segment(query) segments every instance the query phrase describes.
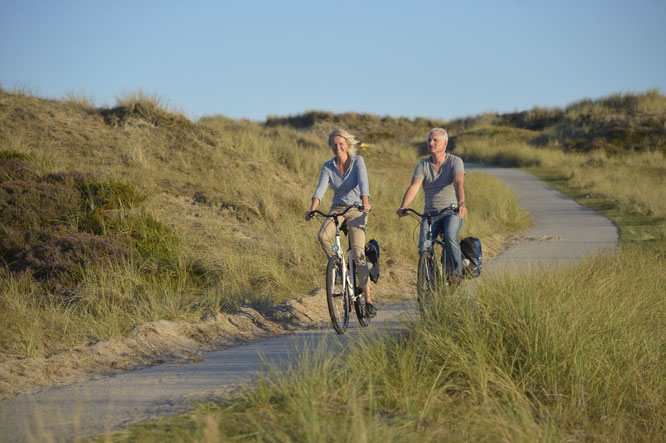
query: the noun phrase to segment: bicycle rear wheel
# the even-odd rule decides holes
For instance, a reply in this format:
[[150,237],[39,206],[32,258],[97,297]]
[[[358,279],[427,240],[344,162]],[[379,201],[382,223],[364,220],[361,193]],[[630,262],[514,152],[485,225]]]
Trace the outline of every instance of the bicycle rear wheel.
[[339,257],[333,256],[329,258],[326,273],[326,291],[328,308],[332,324],[335,330],[339,334],[344,334],[348,326],[350,306],[349,307],[350,297],[347,290],[347,286],[342,278],[343,264]]
[[417,269],[417,299],[420,311],[423,313],[431,303],[431,300],[438,288],[439,276],[439,270],[432,250],[421,251]]

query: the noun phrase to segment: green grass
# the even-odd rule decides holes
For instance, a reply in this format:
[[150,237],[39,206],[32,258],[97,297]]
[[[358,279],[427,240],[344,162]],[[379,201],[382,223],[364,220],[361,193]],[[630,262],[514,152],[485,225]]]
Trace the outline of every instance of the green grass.
[[324,347],[313,350],[290,371],[276,371],[242,394],[219,405],[206,404],[183,416],[134,427],[109,438],[113,441],[211,441],[232,439],[270,441],[377,441],[508,440],[542,441],[546,440],[657,441],[666,433],[666,334],[661,326],[666,314],[662,291],[666,284],[666,263],[630,248],[618,254],[599,255],[561,270],[543,270],[527,275],[515,275],[484,282],[472,301],[457,293],[441,299],[429,317],[410,325],[408,333],[361,340],[348,353],[340,354]]

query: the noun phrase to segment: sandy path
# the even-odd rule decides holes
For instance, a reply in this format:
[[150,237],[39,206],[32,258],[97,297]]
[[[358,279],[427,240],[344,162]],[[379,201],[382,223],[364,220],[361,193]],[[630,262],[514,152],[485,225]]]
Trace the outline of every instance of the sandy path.
[[[42,441],[48,437],[61,442],[125,427],[130,424],[187,410],[195,400],[212,399],[229,393],[242,383],[251,381],[267,365],[285,365],[298,359],[304,349],[311,349],[325,342],[333,346],[343,345],[361,335],[380,333],[401,328],[404,319],[413,313],[413,304],[408,302],[382,307],[371,328],[362,330],[354,323],[350,322],[351,329],[345,337],[336,336],[328,326],[319,329],[299,330],[291,334],[215,351],[203,352],[191,358],[185,358],[141,369],[36,392],[11,396],[0,401],[0,441]],[[527,173],[510,169],[467,165],[468,170],[481,170],[502,179],[514,189],[522,206],[534,216],[534,226],[526,240],[515,245],[493,260],[485,263],[484,274],[506,270],[506,266],[521,267],[537,264],[554,264],[578,259],[599,249],[617,247],[618,237],[616,227],[604,217],[580,205]],[[317,306],[320,311],[325,302],[320,292],[302,305]]]

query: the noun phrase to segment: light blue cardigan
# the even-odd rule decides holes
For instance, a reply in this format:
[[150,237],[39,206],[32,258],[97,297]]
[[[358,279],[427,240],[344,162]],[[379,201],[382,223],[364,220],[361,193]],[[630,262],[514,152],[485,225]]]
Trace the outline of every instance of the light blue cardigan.
[[320,176],[318,185],[313,196],[321,201],[327,189],[329,182],[334,191],[332,204],[349,205],[361,202],[360,196],[365,195],[369,197],[369,184],[366,167],[363,157],[350,154],[351,164],[343,177],[334,164],[335,158],[328,161],[323,165]]

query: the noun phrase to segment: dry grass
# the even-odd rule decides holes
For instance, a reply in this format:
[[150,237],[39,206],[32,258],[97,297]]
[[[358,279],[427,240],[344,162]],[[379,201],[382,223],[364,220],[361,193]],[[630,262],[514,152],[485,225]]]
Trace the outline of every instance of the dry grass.
[[[197,123],[171,112],[157,96],[138,92],[119,97],[117,108],[93,109],[71,100],[62,102],[0,92],[0,151],[10,149],[31,159],[39,176],[65,170],[91,170],[111,181],[132,184],[146,198],[138,207],[117,209],[115,228],[143,240],[143,248],[153,252],[140,254],[133,262],[104,269],[94,265],[76,290],[79,300],[62,307],[38,282],[24,282],[11,273],[3,275],[1,297],[10,316],[1,341],[5,358],[46,355],[85,342],[122,335],[138,323],[158,319],[192,319],[221,310],[234,310],[246,302],[262,307],[309,292],[319,286],[323,256],[315,236],[319,225],[303,221],[322,164],[331,157],[321,125],[309,132],[286,126],[265,126],[251,121],[236,121],[220,116],[208,117]],[[364,152],[371,179],[373,209],[368,236],[379,239],[383,260],[395,263],[415,261],[414,224],[398,222],[395,212],[419,156],[419,143],[428,132],[419,126],[414,134],[380,141]],[[494,188],[498,185],[470,177],[468,201],[480,207],[494,207],[483,187]],[[496,229],[497,216],[485,222],[481,211],[469,220],[469,232],[484,239]],[[359,118],[358,122],[385,122],[389,130],[404,133],[412,122],[406,119],[381,119]],[[514,231],[529,222],[524,218],[516,225],[516,212],[503,212],[505,231]],[[156,240],[173,237],[164,253]],[[67,321],[54,318],[66,314]],[[353,114],[343,117],[352,122]]]
[[205,434],[220,439],[299,441],[373,441],[380,437],[385,441],[494,440],[546,441],[579,440],[604,441],[656,441],[666,432],[666,377],[663,348],[666,337],[661,324],[666,313],[660,290],[666,283],[665,261],[646,257],[638,250],[626,250],[621,253],[591,257],[579,265],[559,270],[544,270],[485,281],[472,301],[455,292],[442,297],[429,316],[411,325],[407,334],[362,339],[346,353],[338,353],[324,345],[311,351],[290,371],[275,369],[270,376],[220,406],[205,404],[187,415],[139,426],[112,437],[117,441],[158,441],[168,436],[184,441],[205,440]]

